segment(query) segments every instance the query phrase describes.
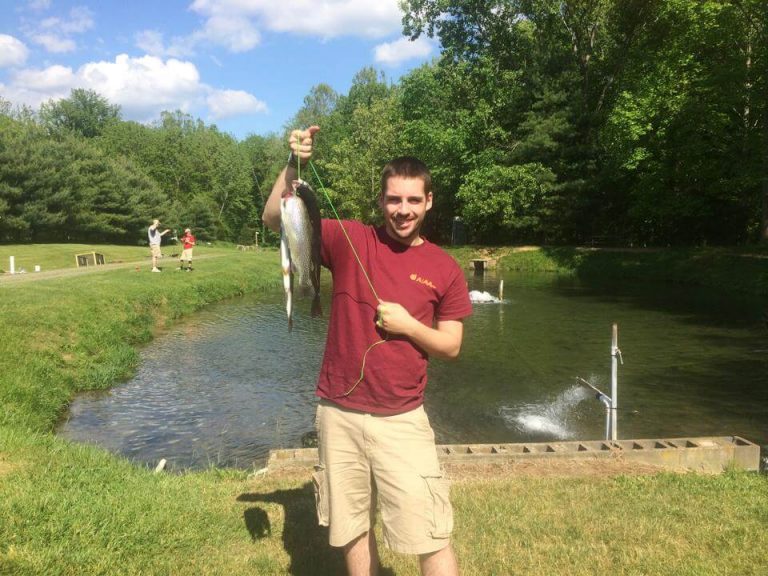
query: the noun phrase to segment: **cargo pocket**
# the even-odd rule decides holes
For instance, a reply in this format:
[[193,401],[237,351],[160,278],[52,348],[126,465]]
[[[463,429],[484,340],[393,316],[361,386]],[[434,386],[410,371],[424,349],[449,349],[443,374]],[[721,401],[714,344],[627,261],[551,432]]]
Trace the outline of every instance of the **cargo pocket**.
[[433,538],[446,538],[450,537],[453,527],[453,513],[451,504],[449,499],[450,487],[450,483],[448,479],[443,476],[423,476],[426,486],[427,494],[426,503],[427,509],[426,513],[428,530],[428,534]]
[[312,477],[315,496],[318,524],[322,526],[329,526],[329,503],[328,490],[325,473],[325,468],[316,464]]

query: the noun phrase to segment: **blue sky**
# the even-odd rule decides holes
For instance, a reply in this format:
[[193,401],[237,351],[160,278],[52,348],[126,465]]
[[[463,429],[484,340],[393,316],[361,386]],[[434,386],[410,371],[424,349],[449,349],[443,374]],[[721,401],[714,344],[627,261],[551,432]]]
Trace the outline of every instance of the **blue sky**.
[[73,88],[92,89],[121,107],[123,119],[151,122],[164,110],[182,110],[241,139],[250,134],[278,133],[299,108],[312,86],[325,82],[339,93],[346,93],[356,72],[369,65],[384,72],[388,80],[393,80],[438,55],[438,46],[428,38],[411,42],[402,36],[399,0],[72,0],[0,0],[0,98],[37,109],[42,102],[68,97]]

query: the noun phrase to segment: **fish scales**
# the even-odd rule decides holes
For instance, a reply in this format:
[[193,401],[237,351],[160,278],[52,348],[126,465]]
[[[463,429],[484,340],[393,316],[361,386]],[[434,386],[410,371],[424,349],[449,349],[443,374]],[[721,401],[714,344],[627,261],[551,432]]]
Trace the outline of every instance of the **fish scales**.
[[294,294],[312,294],[312,303],[311,312],[312,316],[322,315],[320,300],[321,238],[321,218],[316,195],[310,186],[305,181],[297,180],[292,182],[292,187],[281,196],[281,263],[283,275],[283,282],[286,295],[286,309],[290,331],[293,324],[293,306]]

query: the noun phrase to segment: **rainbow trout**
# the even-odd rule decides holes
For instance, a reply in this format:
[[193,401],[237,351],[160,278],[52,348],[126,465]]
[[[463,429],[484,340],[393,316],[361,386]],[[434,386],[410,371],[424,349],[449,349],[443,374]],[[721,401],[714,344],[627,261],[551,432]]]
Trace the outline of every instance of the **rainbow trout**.
[[314,192],[308,184],[301,180],[294,180],[291,188],[282,195],[280,204],[281,214],[281,261],[286,300],[286,309],[289,332],[293,325],[293,296],[295,291],[302,296],[312,293],[311,315],[314,317],[322,314],[320,299],[321,239],[321,218],[318,203]]

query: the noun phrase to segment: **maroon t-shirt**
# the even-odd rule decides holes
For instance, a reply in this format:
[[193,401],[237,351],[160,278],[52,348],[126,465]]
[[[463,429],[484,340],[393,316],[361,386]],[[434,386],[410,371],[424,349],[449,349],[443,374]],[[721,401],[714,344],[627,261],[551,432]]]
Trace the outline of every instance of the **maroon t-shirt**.
[[[339,222],[335,220],[322,220],[322,260],[333,276],[332,300],[327,341],[317,388],[317,395],[348,408],[379,414],[395,414],[408,411],[421,405],[427,380],[427,354],[405,337],[388,334],[375,326],[378,303],[355,257]],[[400,304],[414,317],[431,328],[436,320],[459,320],[471,314],[472,310],[464,274],[454,259],[438,247],[426,240],[418,246],[406,246],[390,238],[384,229],[367,226],[355,221],[344,221],[343,225],[380,299]],[[363,370],[363,379],[355,386]],[[371,347],[382,339],[387,341]]]

